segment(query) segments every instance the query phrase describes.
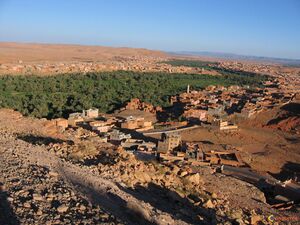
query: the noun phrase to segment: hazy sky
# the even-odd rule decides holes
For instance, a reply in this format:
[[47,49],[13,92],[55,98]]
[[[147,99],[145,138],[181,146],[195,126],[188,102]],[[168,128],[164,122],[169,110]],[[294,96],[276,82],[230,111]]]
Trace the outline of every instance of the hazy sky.
[[251,55],[294,58],[300,59],[300,0],[169,0],[0,0],[0,41],[63,43],[69,43],[116,46],[140,47],[172,51],[202,51],[225,52]]

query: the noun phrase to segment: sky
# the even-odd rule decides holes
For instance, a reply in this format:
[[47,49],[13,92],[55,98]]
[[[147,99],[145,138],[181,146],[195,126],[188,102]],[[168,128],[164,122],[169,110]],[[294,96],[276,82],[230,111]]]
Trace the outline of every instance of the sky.
[[300,59],[300,0],[0,0],[0,41],[44,43],[57,43],[112,46],[117,47],[133,47],[169,51],[205,51],[260,56]]

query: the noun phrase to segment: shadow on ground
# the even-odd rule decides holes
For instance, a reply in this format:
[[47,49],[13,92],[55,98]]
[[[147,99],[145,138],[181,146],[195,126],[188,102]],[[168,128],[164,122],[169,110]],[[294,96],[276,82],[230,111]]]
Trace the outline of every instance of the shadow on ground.
[[[115,183],[105,180],[88,177],[83,177],[80,174],[76,175],[66,168],[60,168],[60,172],[64,175],[65,179],[75,187],[76,191],[87,197],[89,201],[98,206],[108,213],[113,215],[124,223],[127,224],[140,225],[157,224],[160,222],[155,220],[153,213],[158,214],[159,218],[163,215],[169,215],[180,224],[183,222],[190,224],[217,224],[217,221],[229,222],[229,218],[217,217],[214,209],[209,209],[193,205],[187,198],[179,196],[176,192],[152,183],[151,183],[146,187],[138,186],[134,189],[127,188]],[[162,212],[157,212],[158,210]]]
[[65,179],[75,187],[77,192],[81,192],[81,195],[86,196],[92,204],[97,205],[102,209],[109,214],[113,215],[124,223],[132,225],[138,225],[142,224],[145,225],[149,225],[156,224],[145,218],[146,217],[141,210],[135,210],[131,207],[129,207],[127,202],[123,199],[117,195],[112,192],[106,185],[96,187],[92,184],[87,181],[84,181],[81,176],[75,176],[74,174],[70,174],[68,170],[60,167],[60,171],[64,174]]
[[0,224],[7,225],[19,225],[20,223],[17,217],[14,213],[11,207],[9,202],[7,200],[7,194],[5,191],[1,190],[1,186],[3,185],[0,181]]
[[19,135],[17,138],[26,142],[36,145],[42,145],[57,144],[61,144],[65,142],[68,144],[74,144],[73,142],[69,140],[67,141],[61,139],[49,137],[39,136],[34,135],[30,134],[28,135]]
[[[216,216],[215,210],[213,209],[204,208],[200,206],[196,206],[190,202],[187,198],[181,196],[176,192],[164,187],[158,185],[153,183],[149,183],[147,187],[141,186],[137,186],[133,189],[129,188],[118,187],[122,190],[138,199],[151,205],[155,208],[163,212],[170,214],[174,219],[183,221],[189,224],[216,224],[221,221],[225,222],[230,220],[229,218],[225,217]],[[196,201],[196,202],[201,200],[195,195],[189,197]]]
[[295,103],[293,102],[282,106],[281,109],[287,111],[296,115],[300,115],[300,105],[299,103]]
[[[208,209],[193,205],[187,198],[182,197],[176,192],[164,187],[158,185],[153,183],[149,183],[147,187],[141,186],[137,186],[133,189],[129,188],[124,188],[119,186],[120,189],[140,200],[150,204],[152,206],[157,209],[172,215],[173,218],[177,220],[181,220],[189,224],[217,224],[217,220],[216,215],[214,209]],[[197,202],[197,198],[195,195],[194,198]],[[229,221],[228,217],[225,221]]]
[[136,130],[126,129],[121,129],[121,131],[127,134],[130,134],[132,138],[142,140],[146,142],[150,142],[157,143],[158,141],[157,139],[149,136],[145,136],[143,133],[135,131]]
[[300,181],[300,165],[299,163],[291,162],[286,162],[282,167],[280,172],[276,174],[275,173],[271,173],[272,176],[279,180],[284,181],[289,179],[293,179],[298,181],[299,183]]

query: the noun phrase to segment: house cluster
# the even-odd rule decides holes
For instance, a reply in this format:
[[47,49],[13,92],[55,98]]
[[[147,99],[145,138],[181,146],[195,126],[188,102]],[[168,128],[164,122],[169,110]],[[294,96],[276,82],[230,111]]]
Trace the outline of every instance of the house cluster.
[[277,80],[279,85],[279,89],[283,92],[290,92],[294,93],[299,92],[300,84],[300,68],[298,67],[283,66],[278,64],[277,65],[273,64],[257,63],[248,63],[242,62],[226,61],[228,62],[223,61],[216,65],[217,67],[231,70],[252,72],[269,75],[270,76],[274,78],[274,80]]
[[[104,142],[110,142],[129,150],[139,150],[151,152],[155,152],[158,156],[162,155],[166,156],[179,157],[183,159],[194,160],[199,163],[217,164],[226,162],[226,160],[232,160],[227,165],[242,165],[235,151],[209,150],[205,150],[204,145],[182,143],[180,134],[176,133],[179,128],[184,128],[188,125],[201,124],[219,129],[221,131],[234,131],[238,130],[237,122],[252,117],[264,109],[287,103],[298,96],[291,92],[284,92],[279,89],[280,82],[277,78],[273,80],[264,82],[264,88],[259,88],[251,89],[247,87],[231,86],[227,87],[219,86],[209,86],[200,91],[191,91],[189,85],[186,92],[171,97],[172,106],[169,110],[180,112],[183,117],[184,122],[177,122],[186,125],[178,127],[172,126],[173,131],[169,132],[166,126],[162,126],[165,132],[162,137],[158,142],[147,142],[139,138],[144,131],[151,130],[155,131],[153,122],[141,116],[128,116],[118,117],[111,115],[100,115],[99,110],[94,108],[75,113],[71,113],[68,119],[57,119],[49,121],[48,126],[57,128],[62,131],[68,127],[79,127],[88,130],[97,135]],[[162,109],[147,103],[142,102],[138,99],[133,99],[122,109],[131,110],[137,110],[155,114],[162,111]],[[160,122],[154,125],[158,126]]]
[[[81,112],[73,113],[69,114],[69,118],[67,119],[60,118],[48,121],[45,126],[47,126],[48,130],[53,130],[53,134],[58,131],[64,131],[69,127],[75,129],[79,128],[90,132],[87,133],[91,135],[96,135],[100,138],[101,142],[110,142],[117,145],[120,145],[126,149],[137,149],[145,151],[152,150],[156,148],[156,143],[141,141],[143,140],[133,139],[131,133],[134,132],[139,132],[151,129],[154,129],[152,122],[142,117],[129,116],[124,118],[122,117],[116,117],[109,115],[100,115],[98,109],[92,108],[93,109],[84,110]],[[85,132],[83,138],[87,138],[86,136],[87,132]]]
[[120,122],[120,127],[124,129],[127,129],[139,131],[143,131],[147,130],[154,129],[154,127],[151,121],[144,120],[146,119],[142,117],[138,117],[130,116],[125,119],[125,121]]
[[238,152],[234,149],[227,149],[225,150],[221,147],[214,149],[213,150],[211,146],[203,144],[202,142],[197,143],[193,142],[182,142],[180,134],[176,133],[168,133],[170,134],[162,133],[161,139],[158,143],[156,152],[158,160],[172,160],[176,161],[179,160],[183,160],[188,161],[195,165],[228,165],[238,167],[245,165],[242,160]]
[[264,109],[272,107],[290,101],[293,96],[293,93],[283,92],[276,88],[278,85],[278,80],[268,81],[264,84],[264,88],[251,89],[247,87],[231,86],[227,87],[219,86],[209,86],[201,91],[190,91],[189,86],[186,92],[171,97],[171,102],[174,108],[178,108],[182,111],[182,115],[191,123],[207,123],[219,126],[221,130],[234,130],[238,127],[233,123],[239,120],[249,118],[253,116]]

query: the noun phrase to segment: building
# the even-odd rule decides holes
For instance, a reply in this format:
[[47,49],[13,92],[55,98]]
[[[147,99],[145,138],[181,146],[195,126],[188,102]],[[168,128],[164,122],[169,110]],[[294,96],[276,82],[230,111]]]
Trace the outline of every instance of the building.
[[64,130],[68,127],[68,120],[62,118],[59,118],[54,120],[55,121],[55,125],[60,128]]
[[68,125],[68,120],[62,118],[58,118],[56,119],[50,120],[46,120],[46,123],[45,121],[44,125],[47,129],[47,132],[50,134],[56,134],[57,132],[61,132],[66,131],[64,130],[68,127],[69,123]]
[[142,140],[132,139],[128,139],[122,142],[121,141],[121,146],[126,149],[134,149],[139,150],[150,151],[156,148],[156,144],[152,142],[146,142]]
[[220,120],[220,130],[231,130],[229,131],[233,130],[237,130],[238,128],[238,126],[230,123],[228,121],[224,121]]
[[166,154],[170,152],[171,151],[177,150],[180,147],[181,143],[181,137],[179,134],[175,133],[169,134],[163,133],[162,136],[161,140],[158,142],[157,149],[157,153],[161,153]]
[[80,113],[78,112],[69,114],[68,123],[70,126],[74,126],[75,127],[80,123],[85,121],[85,119],[90,119],[97,118],[99,115],[99,110],[97,109],[90,109],[86,110],[83,110],[82,113]]
[[183,115],[187,120],[192,121],[200,122],[201,121],[207,121],[207,110],[197,109],[189,109],[183,112],[185,113]]
[[208,113],[210,115],[214,116],[221,117],[225,115],[226,115],[225,108],[225,106],[223,105],[216,105],[218,106],[211,108],[213,107],[208,108],[207,114]]
[[82,113],[75,112],[77,113],[73,113],[69,114],[69,120],[71,118],[75,118],[82,117]]
[[89,123],[89,124],[92,129],[93,130],[98,131],[102,133],[105,133],[109,131],[109,130],[114,126],[110,124],[106,121],[93,121]]
[[128,139],[131,139],[131,135],[129,134],[124,134],[126,133],[121,132],[118,130],[113,130],[110,134],[110,140],[113,141],[120,141]]
[[185,159],[194,159],[200,161],[204,161],[204,153],[202,149],[200,149],[199,144],[189,143],[185,143],[182,147],[182,149],[185,153]]
[[[69,116],[68,121],[68,125],[75,127],[80,123],[84,122],[84,120],[81,116],[75,116],[75,114],[75,113],[71,115],[73,116]],[[79,115],[81,115],[80,112]],[[76,114],[77,115],[77,112]]]
[[99,131],[101,133],[107,133],[111,128],[111,126],[92,126],[92,130]]
[[83,117],[92,118],[97,118],[99,115],[99,109],[93,108],[87,110],[83,110],[82,115]]
[[138,121],[135,119],[129,119],[131,120],[127,120],[121,123],[121,128],[126,129],[137,129],[138,127]]
[[81,113],[78,112],[69,114],[69,118],[81,117],[86,118],[95,118],[99,117],[99,110],[95,108],[91,108],[91,109],[81,111],[83,112]]
[[127,117],[125,121],[121,123],[121,128],[126,129],[146,130],[153,129],[152,122],[150,121],[144,121],[146,120],[142,117],[135,117],[129,116],[131,117]]

